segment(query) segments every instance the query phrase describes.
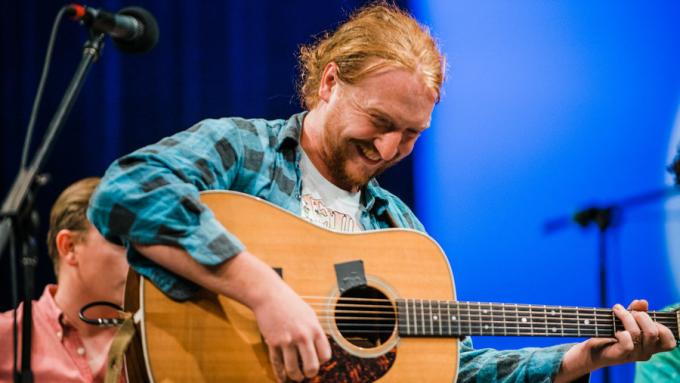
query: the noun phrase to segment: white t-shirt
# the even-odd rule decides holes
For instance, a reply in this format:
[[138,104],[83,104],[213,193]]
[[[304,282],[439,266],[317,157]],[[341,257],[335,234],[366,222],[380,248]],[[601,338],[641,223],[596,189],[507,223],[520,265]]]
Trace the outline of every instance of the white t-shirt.
[[321,175],[304,151],[302,149],[300,165],[302,180],[301,207],[301,216],[306,220],[320,226],[331,230],[345,232],[356,232],[362,230],[360,223],[360,203],[361,191],[352,193],[337,187]]

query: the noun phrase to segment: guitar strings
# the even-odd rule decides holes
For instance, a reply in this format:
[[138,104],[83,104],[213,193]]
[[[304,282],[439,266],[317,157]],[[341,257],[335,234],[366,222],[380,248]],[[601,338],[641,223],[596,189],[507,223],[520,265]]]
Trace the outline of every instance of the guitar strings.
[[[554,331],[546,329],[530,329],[519,327],[510,327],[503,329],[483,329],[480,327],[474,327],[470,328],[452,329],[450,331],[442,328],[442,332],[437,329],[416,329],[422,331],[410,331],[407,333],[401,333],[402,336],[416,336],[420,335],[435,336],[439,335],[444,336],[483,335],[508,336],[535,336],[558,337],[573,337],[577,338],[588,337],[603,337],[614,338],[614,333],[610,331],[606,331],[582,330],[577,332],[559,331]],[[347,332],[350,334],[389,334],[397,332],[397,327],[376,325],[368,326],[355,324],[354,326],[350,325],[337,325],[338,330]],[[328,333],[333,331],[330,326],[323,326],[324,330]]]
[[[561,325],[557,323],[535,323],[516,321],[484,321],[482,322],[461,320],[454,322],[434,322],[431,324],[423,322],[410,324],[418,328],[441,327],[458,327],[477,327],[481,328],[490,325],[495,326],[496,324],[500,328],[518,328],[522,329],[539,328],[544,328],[548,329],[555,328],[562,328],[566,330],[613,329],[612,323],[604,324],[575,324]],[[320,316],[319,319],[324,320],[332,319],[338,321],[343,325],[364,325],[360,322],[354,323],[343,322],[348,320],[365,321],[380,321],[391,322],[385,325],[397,325],[395,318],[387,317],[374,318],[372,317],[352,317]],[[623,324],[617,323],[616,329],[624,329]],[[660,323],[668,327],[674,325],[671,323]],[[403,320],[400,325],[404,325]]]
[[[520,324],[524,326],[555,326],[559,325],[563,326],[584,327],[612,327],[612,317],[605,320],[596,320],[590,323],[581,323],[579,318],[574,317],[570,318],[562,318],[567,320],[579,319],[579,322],[569,323],[563,323],[564,321],[560,319],[534,318],[530,321],[524,321],[519,318],[513,317],[498,318],[497,316],[482,316],[464,316],[460,317],[456,316],[454,320],[450,321],[448,319],[444,320],[430,319],[431,324],[438,324],[477,323],[483,321],[482,325],[487,324]],[[390,313],[371,311],[360,312],[354,311],[350,312],[342,311],[327,310],[325,311],[315,311],[320,319],[355,320],[374,320],[397,321],[398,317],[394,313]],[[654,322],[671,327],[678,326],[676,322],[667,318],[663,318]],[[427,322],[423,319],[415,317],[414,321],[414,325],[418,324],[423,325]],[[357,314],[355,313],[371,315],[373,316],[347,316],[347,314]],[[623,324],[617,318],[616,327],[623,328]],[[387,314],[390,316],[374,316],[378,314]]]
[[[449,316],[454,314],[458,317],[482,318],[497,317],[519,317],[530,318],[531,320],[540,319],[559,321],[563,319],[586,319],[590,320],[611,322],[614,314],[612,310],[605,314],[579,313],[566,313],[549,315],[545,312],[533,313],[509,311],[499,312],[490,312],[486,309],[464,309],[463,311],[453,310],[429,310],[406,310],[404,313],[417,316],[439,314],[442,316]],[[311,305],[317,312],[324,313],[337,313],[372,314],[397,314],[392,306],[349,305],[337,304],[333,306],[342,308],[346,307],[357,308],[365,307],[368,310],[355,310],[335,309],[323,304],[313,304]],[[673,324],[677,320],[675,316],[663,315],[669,313],[656,313],[656,318],[655,322],[666,321]],[[650,314],[650,318],[654,316]]]
[[[463,321],[459,321],[454,323],[443,322],[428,324],[423,322],[410,324],[408,327],[413,327],[417,329],[441,328],[474,329],[476,328],[488,330],[489,326],[493,329],[500,331],[504,329],[521,329],[525,330],[529,329],[538,330],[544,329],[547,331],[556,332],[552,330],[567,332],[576,331],[599,331],[604,332],[616,330],[624,330],[624,326],[618,323],[615,329],[611,324],[601,324],[579,325],[574,324],[564,325],[545,323],[527,323],[515,321],[487,321],[481,322]],[[381,322],[388,322],[378,324],[391,327],[401,326],[405,326],[405,322],[398,323],[392,318],[359,318],[355,317],[339,318],[330,316],[328,317],[320,317],[319,320],[335,320],[338,326],[372,326],[376,324],[365,323],[368,321]],[[669,323],[659,323],[666,326],[673,332],[678,330]],[[358,322],[344,322],[350,320]]]
[[[430,332],[435,332],[435,327],[444,329],[457,328],[461,330],[465,327],[470,331],[477,330],[484,332],[510,332],[531,329],[531,333],[524,334],[564,335],[588,335],[597,336],[600,332],[609,334],[613,331],[624,329],[623,325],[617,317],[617,323],[613,326],[613,312],[609,311],[608,316],[604,318],[595,318],[593,323],[579,323],[583,319],[590,320],[594,315],[563,315],[558,319],[557,317],[549,318],[544,314],[537,317],[531,316],[532,322],[526,322],[513,318],[498,318],[492,314],[481,314],[485,310],[478,309],[474,310],[478,315],[464,315],[453,321],[440,321],[432,320],[429,326],[422,319],[418,325],[417,312],[414,324],[415,333],[419,327],[424,330],[429,327]],[[316,311],[320,320],[332,320],[341,321],[336,325],[343,328],[354,327],[382,327],[392,329],[397,326],[397,317],[391,306],[389,310],[340,310],[328,309]],[[674,317],[667,317],[657,318],[656,322],[664,325],[676,332],[677,323]],[[369,324],[365,321],[384,321],[390,323],[384,324]],[[365,314],[373,316],[365,317],[347,316],[347,314]],[[564,323],[563,319],[572,320],[577,319],[576,323]],[[364,321],[363,323],[343,322],[349,320]],[[390,316],[374,316],[386,314]],[[577,330],[577,334],[569,333]],[[477,324],[477,320],[484,322]]]
[[[434,314],[445,312],[453,314],[460,311],[464,315],[469,312],[472,315],[491,315],[504,316],[509,315],[537,317],[548,317],[557,319],[557,317],[570,318],[576,317],[583,318],[601,318],[601,320],[610,320],[613,314],[613,310],[607,309],[599,309],[599,311],[594,313],[592,309],[585,309],[585,311],[570,312],[560,311],[555,313],[539,308],[533,311],[527,311],[511,310],[516,307],[513,305],[503,309],[485,308],[480,306],[476,307],[463,307],[457,306],[441,307],[406,307],[404,311],[409,312],[419,313],[428,312]],[[366,305],[356,304],[334,303],[332,307],[368,308],[368,311],[356,311],[359,312],[371,312],[382,311],[377,309],[385,309],[381,312],[391,313],[395,311],[395,307],[391,305]],[[678,320],[675,312],[648,312],[648,316],[672,320]],[[310,303],[310,306],[325,308],[332,304],[327,303]]]
[[[402,299],[401,302],[405,302],[408,309],[436,310],[431,304],[437,303],[439,308],[441,308],[441,304],[448,305],[450,309],[462,308],[463,305],[469,306],[463,310],[504,310],[505,312],[516,309],[527,310],[532,313],[538,312],[543,314],[547,310],[558,310],[565,314],[564,310],[574,310],[579,312],[579,314],[587,315],[591,312],[606,314],[610,314],[614,311],[608,308],[586,308],[574,306],[555,306],[539,305],[517,304],[479,302],[475,303],[454,301],[433,301],[414,299]],[[349,301],[360,302],[374,302],[385,303],[385,306],[371,305],[361,305],[365,307],[374,307],[393,308],[393,301],[389,299],[379,298],[362,298],[340,297],[337,302],[345,302]],[[300,296],[303,300],[311,302],[310,305],[315,305],[328,303],[330,297],[318,296]],[[649,311],[648,314],[665,315],[674,318],[678,317],[676,312],[671,312]],[[349,305],[352,303],[336,303],[336,306]],[[431,306],[427,308],[423,307],[422,303],[429,303]],[[419,305],[417,307],[408,307],[410,303]]]
[[[508,316],[480,314],[481,315],[448,315],[451,313],[441,315],[446,318],[455,317],[454,321],[494,320],[493,323],[501,323],[505,322],[510,323],[515,319],[527,324],[534,323],[561,324],[564,320],[575,321],[580,324],[583,320],[593,321],[589,323],[583,323],[583,325],[596,324],[611,325],[613,317],[592,319],[592,317],[576,316],[563,316],[560,318],[549,318],[544,316],[538,317],[533,317],[524,322],[521,318],[528,318],[514,315]],[[327,310],[315,310],[316,313],[322,317],[350,318],[344,315],[351,314],[357,314],[372,315],[371,318],[375,318],[375,315],[388,315],[385,317],[379,317],[385,319],[397,319],[397,314],[392,311],[374,311],[368,310],[364,311],[352,310],[336,310],[331,309]],[[658,318],[653,322],[669,325],[677,325],[675,318]],[[437,322],[436,318],[430,318],[422,319],[419,315],[415,315],[408,318],[415,318],[414,321],[423,321],[427,320]],[[620,319],[616,318],[617,324],[621,323]],[[440,319],[439,322],[444,322]]]
[[[473,333],[500,335],[516,335],[575,337],[614,336],[614,331],[625,329],[619,319],[615,317],[612,309],[604,308],[584,308],[572,306],[557,306],[495,303],[421,300],[417,299],[405,299],[399,301],[406,306],[399,307],[408,314],[414,316],[414,334],[419,332],[434,335],[438,332],[457,330],[462,333],[466,331]],[[341,297],[331,302],[328,296],[302,296],[315,310],[319,319],[323,321],[334,320],[338,329],[348,331],[352,334],[391,334],[399,327],[397,309],[392,300],[383,298]],[[648,312],[655,322],[668,327],[677,334],[677,314],[673,312]],[[432,314],[447,316],[447,320],[432,321]],[[431,322],[429,326],[425,322],[423,315],[427,315]],[[349,314],[371,315],[369,316],[346,316]],[[456,320],[449,322],[448,317],[455,316]],[[520,318],[529,319],[529,322],[523,322]],[[583,320],[593,321],[586,325]],[[375,323],[382,321],[389,323]]]
[[[435,337],[439,336],[456,338],[457,337],[481,335],[504,336],[529,336],[552,337],[587,338],[597,337],[606,338],[614,338],[613,334],[600,334],[593,332],[584,332],[567,334],[567,333],[562,334],[561,332],[540,332],[536,331],[522,332],[518,332],[512,333],[509,329],[507,332],[499,331],[493,332],[489,330],[487,331],[471,334],[463,332],[461,333],[447,333],[439,334],[431,332],[419,334],[415,333],[399,334],[403,337],[418,337],[418,335],[430,336]],[[351,330],[352,335],[357,334],[378,335],[395,333],[395,329],[388,329],[386,330]],[[333,332],[330,328],[323,327],[326,334]]]
[[[593,326],[586,328],[573,328],[561,329],[541,326],[539,327],[506,326],[498,328],[492,327],[485,327],[481,325],[451,326],[441,326],[418,326],[411,331],[409,327],[408,335],[416,334],[420,333],[433,335],[445,333],[459,332],[463,334],[468,333],[495,334],[500,335],[514,332],[518,334],[543,334],[547,336],[571,336],[575,337],[588,336],[614,337],[614,331],[611,327]],[[365,333],[375,332],[376,328],[380,334],[384,328],[391,332],[395,331],[399,327],[395,324],[347,323],[335,323],[339,330],[363,331]]]

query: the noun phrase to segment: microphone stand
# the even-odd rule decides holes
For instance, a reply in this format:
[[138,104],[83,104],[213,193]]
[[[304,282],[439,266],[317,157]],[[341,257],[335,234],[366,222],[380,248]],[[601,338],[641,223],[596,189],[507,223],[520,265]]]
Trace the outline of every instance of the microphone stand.
[[[0,259],[11,236],[17,238],[22,249],[21,263],[23,268],[24,287],[23,292],[23,315],[21,359],[21,371],[14,371],[14,382],[33,383],[33,376],[31,365],[32,301],[33,297],[35,267],[38,262],[36,241],[37,227],[37,214],[35,210],[35,197],[39,188],[48,182],[48,177],[41,174],[42,169],[57,137],[82,87],[85,78],[92,64],[99,58],[103,45],[104,34],[98,33],[91,33],[89,38],[85,44],[81,60],[61,102],[51,120],[42,142],[29,166],[20,169],[18,174],[8,195],[4,201],[0,213]],[[14,252],[10,251],[11,256],[10,263],[16,264]],[[16,287],[17,279],[13,275],[13,283]]]
[[[611,204],[598,206],[594,205],[575,212],[571,217],[563,217],[547,221],[544,226],[544,232],[548,234],[562,229],[575,222],[584,229],[594,223],[598,229],[598,258],[599,294],[600,307],[608,307],[607,296],[608,298],[607,283],[608,278],[607,271],[607,235],[608,231],[612,226],[613,218],[623,210],[644,204],[665,199],[680,194],[680,189],[672,187],[655,190],[632,196]],[[610,383],[610,370],[608,367],[603,369],[603,383]]]

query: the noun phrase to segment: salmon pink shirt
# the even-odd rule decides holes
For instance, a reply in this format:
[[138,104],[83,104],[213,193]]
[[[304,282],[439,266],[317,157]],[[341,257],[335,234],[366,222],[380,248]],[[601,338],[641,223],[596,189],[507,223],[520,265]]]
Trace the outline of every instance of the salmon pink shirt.
[[[53,300],[58,285],[47,285],[39,300],[34,302],[32,307],[33,321],[32,344],[32,368],[35,382],[103,382],[106,372],[104,368],[96,373],[91,370],[83,343],[76,329],[67,323],[65,316]],[[13,382],[13,353],[12,329],[13,325],[13,309],[0,314],[0,382]],[[18,321],[17,330],[19,338],[18,366],[20,370],[21,350],[22,306],[20,304],[17,315]]]

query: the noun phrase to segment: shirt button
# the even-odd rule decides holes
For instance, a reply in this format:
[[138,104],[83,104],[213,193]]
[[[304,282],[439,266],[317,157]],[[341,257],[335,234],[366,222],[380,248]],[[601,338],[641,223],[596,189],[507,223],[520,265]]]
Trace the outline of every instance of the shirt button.
[[85,348],[83,347],[78,347],[76,351],[77,351],[78,355],[83,356],[85,353]]

